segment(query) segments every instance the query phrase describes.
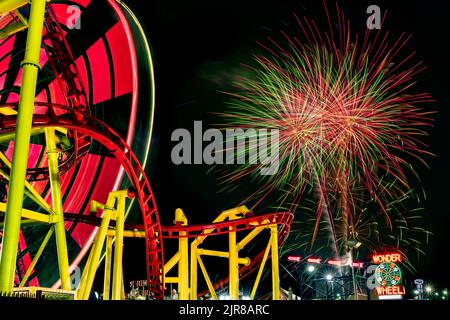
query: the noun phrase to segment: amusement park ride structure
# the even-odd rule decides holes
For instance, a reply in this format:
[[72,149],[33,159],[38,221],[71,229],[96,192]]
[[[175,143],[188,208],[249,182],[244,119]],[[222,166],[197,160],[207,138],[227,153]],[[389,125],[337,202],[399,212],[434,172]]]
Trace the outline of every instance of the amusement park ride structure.
[[[0,150],[0,174],[9,181],[7,203],[0,203],[0,211],[5,212],[0,224],[3,230],[0,264],[0,292],[35,290],[29,280],[54,233],[56,242],[59,281],[49,290],[71,292],[76,299],[89,299],[96,272],[104,259],[104,278],[103,299],[125,299],[122,263],[124,237],[145,238],[148,292],[152,299],[164,299],[165,284],[178,285],[179,299],[196,299],[205,293],[199,293],[197,287],[199,266],[212,299],[217,299],[216,290],[220,284],[228,284],[230,299],[239,299],[239,280],[256,271],[256,278],[250,297],[254,298],[267,261],[271,258],[272,299],[280,299],[278,259],[278,247],[287,237],[292,220],[291,213],[278,213],[255,215],[244,206],[224,211],[212,223],[204,225],[190,225],[182,209],[176,209],[174,226],[161,226],[154,196],[145,172],[129,141],[117,133],[106,123],[96,117],[84,81],[64,30],[54,11],[53,4],[46,0],[1,0],[0,5],[0,42],[26,30],[27,34],[19,101],[6,101],[0,107],[0,143],[14,143],[12,159]],[[102,145],[111,157],[116,158],[132,186],[111,188],[107,198],[91,200],[88,214],[66,212],[63,200],[62,177],[86,158],[94,142]],[[83,249],[90,250],[78,288],[72,288],[70,274],[80,261],[69,262],[67,230],[69,224],[84,224],[92,226],[92,242],[84,243]],[[20,283],[15,286],[18,262],[19,242],[23,226],[36,224],[50,226],[21,277]],[[37,82],[43,51],[59,88],[64,95],[60,103],[37,101]],[[204,255],[228,259],[228,277],[214,284],[207,271],[203,259]],[[36,167],[29,167],[28,160],[31,137],[44,135],[46,158]],[[270,230],[270,237],[263,251],[250,258],[241,256],[249,243],[266,231]],[[204,248],[205,239],[213,237],[228,237],[228,251],[223,251]],[[126,223],[128,208],[135,199],[139,204],[144,224]],[[178,240],[178,251],[164,263],[163,243],[172,239]],[[128,9],[121,1],[106,0],[119,17]],[[39,205],[40,211],[24,208],[24,196]],[[49,184],[48,195],[34,186],[41,182]],[[89,1],[77,1],[86,6]]]

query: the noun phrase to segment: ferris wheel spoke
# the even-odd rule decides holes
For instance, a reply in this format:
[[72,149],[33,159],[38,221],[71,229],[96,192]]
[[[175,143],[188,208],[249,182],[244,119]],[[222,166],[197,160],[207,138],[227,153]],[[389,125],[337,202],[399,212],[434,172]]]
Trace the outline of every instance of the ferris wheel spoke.
[[62,289],[71,290],[71,285],[69,267],[69,262],[64,219],[62,197],[60,181],[58,157],[58,151],[56,145],[56,137],[54,128],[45,128],[45,133],[47,152],[50,184],[52,203],[52,207],[57,220],[54,225],[56,239],[57,249],[58,263]]

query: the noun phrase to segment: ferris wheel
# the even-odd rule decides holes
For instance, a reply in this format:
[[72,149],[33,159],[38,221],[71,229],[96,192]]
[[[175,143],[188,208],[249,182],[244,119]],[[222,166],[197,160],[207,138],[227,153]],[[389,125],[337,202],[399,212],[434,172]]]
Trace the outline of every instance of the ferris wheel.
[[[137,191],[137,197],[146,225],[147,241],[148,275],[155,280],[155,294],[161,294],[159,269],[163,266],[162,243],[158,237],[159,219],[152,191],[144,172],[149,154],[154,112],[154,89],[152,61],[148,43],[139,23],[127,6],[117,1],[100,1],[76,0],[72,1],[52,1],[46,8],[39,63],[41,68],[37,79],[32,130],[27,163],[26,186],[23,208],[37,214],[53,214],[55,205],[61,207],[66,218],[64,224],[70,273],[78,267],[83,268],[83,262],[98,230],[97,226],[81,222],[79,218],[89,215],[91,200],[105,202],[110,191],[132,187]],[[0,67],[0,141],[1,175],[8,181],[13,171],[14,133],[18,120],[19,93],[24,80],[21,65],[25,55],[26,33],[18,32],[30,16],[30,5],[23,1],[25,5],[1,14]],[[61,285],[57,260],[61,250],[52,239],[54,227],[45,223],[23,220],[21,225],[15,273],[15,285],[57,287]],[[60,183],[56,186],[51,183],[50,149],[56,150]],[[6,210],[7,195],[1,205],[1,212]],[[133,200],[127,206],[127,215],[131,210]]]

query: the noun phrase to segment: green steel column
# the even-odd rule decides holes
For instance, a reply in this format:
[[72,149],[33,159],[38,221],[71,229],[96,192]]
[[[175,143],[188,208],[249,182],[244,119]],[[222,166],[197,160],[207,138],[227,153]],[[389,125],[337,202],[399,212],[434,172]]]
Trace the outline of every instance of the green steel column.
[[[179,240],[179,253],[180,253],[178,265],[178,300],[189,300],[189,242],[188,244],[189,239],[186,237],[181,237]],[[175,222],[183,226],[187,226],[188,222],[186,217],[181,209],[177,207],[175,215]],[[180,236],[185,236],[186,232],[182,231],[184,232],[180,232]]]
[[23,72],[22,86],[20,92],[15,143],[13,155],[13,163],[4,225],[2,249],[0,264],[0,291],[12,291],[13,287],[20,229],[21,212],[23,204],[24,190],[26,175],[29,146],[31,131],[37,78],[40,67],[39,62],[46,2],[46,0],[32,0],[24,61],[22,62]]
[[197,255],[197,248],[198,244],[196,240],[195,240],[191,243],[190,264],[190,299],[193,300],[198,300],[197,293],[197,281],[198,271],[197,260],[198,262]]
[[121,191],[121,193],[117,199],[116,220],[116,225],[115,229],[116,233],[114,248],[114,262],[113,271],[112,294],[112,300],[121,300],[122,280],[122,269],[123,247],[124,216],[125,208],[126,192]]
[[[229,295],[231,300],[239,300],[239,268],[238,257],[237,236],[236,231],[229,232]],[[234,216],[230,216],[229,221],[234,220],[237,218]],[[231,231],[232,227],[229,227]]]
[[272,273],[272,300],[280,300],[280,289],[279,266],[279,259],[278,236],[278,232],[277,225],[271,225],[270,230],[271,228],[271,251]]
[[108,235],[106,241],[105,265],[104,274],[104,279],[103,296],[103,300],[109,300],[110,298],[110,290],[111,268],[112,246],[113,240],[113,236]]
[[111,207],[102,211],[104,212],[101,224],[99,228],[98,232],[91,249],[92,253],[91,252],[90,258],[89,265],[86,265],[87,271],[85,281],[83,285],[83,291],[79,292],[79,300],[88,300],[90,295],[96,272],[98,265],[99,260],[107,234],[108,227],[110,223],[112,212]]
[[61,288],[65,290],[71,290],[71,283],[69,267],[69,262],[66,238],[66,234],[62,201],[58,160],[58,152],[56,146],[55,128],[46,128],[45,132],[47,151],[48,163],[52,201],[52,206],[54,213],[57,218],[56,223],[54,224],[57,249],[58,264],[61,281]]

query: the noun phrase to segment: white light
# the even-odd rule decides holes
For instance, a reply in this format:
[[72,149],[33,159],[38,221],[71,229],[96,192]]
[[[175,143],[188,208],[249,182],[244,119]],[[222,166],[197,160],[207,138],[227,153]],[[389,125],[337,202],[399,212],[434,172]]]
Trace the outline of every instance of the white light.
[[396,300],[404,298],[401,296],[403,295],[380,295],[379,298],[379,300]]
[[230,296],[225,294],[223,295],[219,295],[219,300],[230,300]]
[[444,290],[443,293],[445,295],[449,294],[448,293],[447,290]]
[[431,293],[433,290],[434,289],[430,286],[427,286],[425,289],[425,290],[427,293]]
[[307,268],[307,271],[311,273],[315,271],[315,267],[311,265],[310,264]]
[[415,295],[419,294],[419,291],[418,290],[414,290],[414,294],[417,294]]
[[331,274],[327,274],[326,276],[326,280],[330,281],[331,279],[332,281],[333,277]]
[[242,298],[242,300],[251,300],[250,296],[244,295]]

